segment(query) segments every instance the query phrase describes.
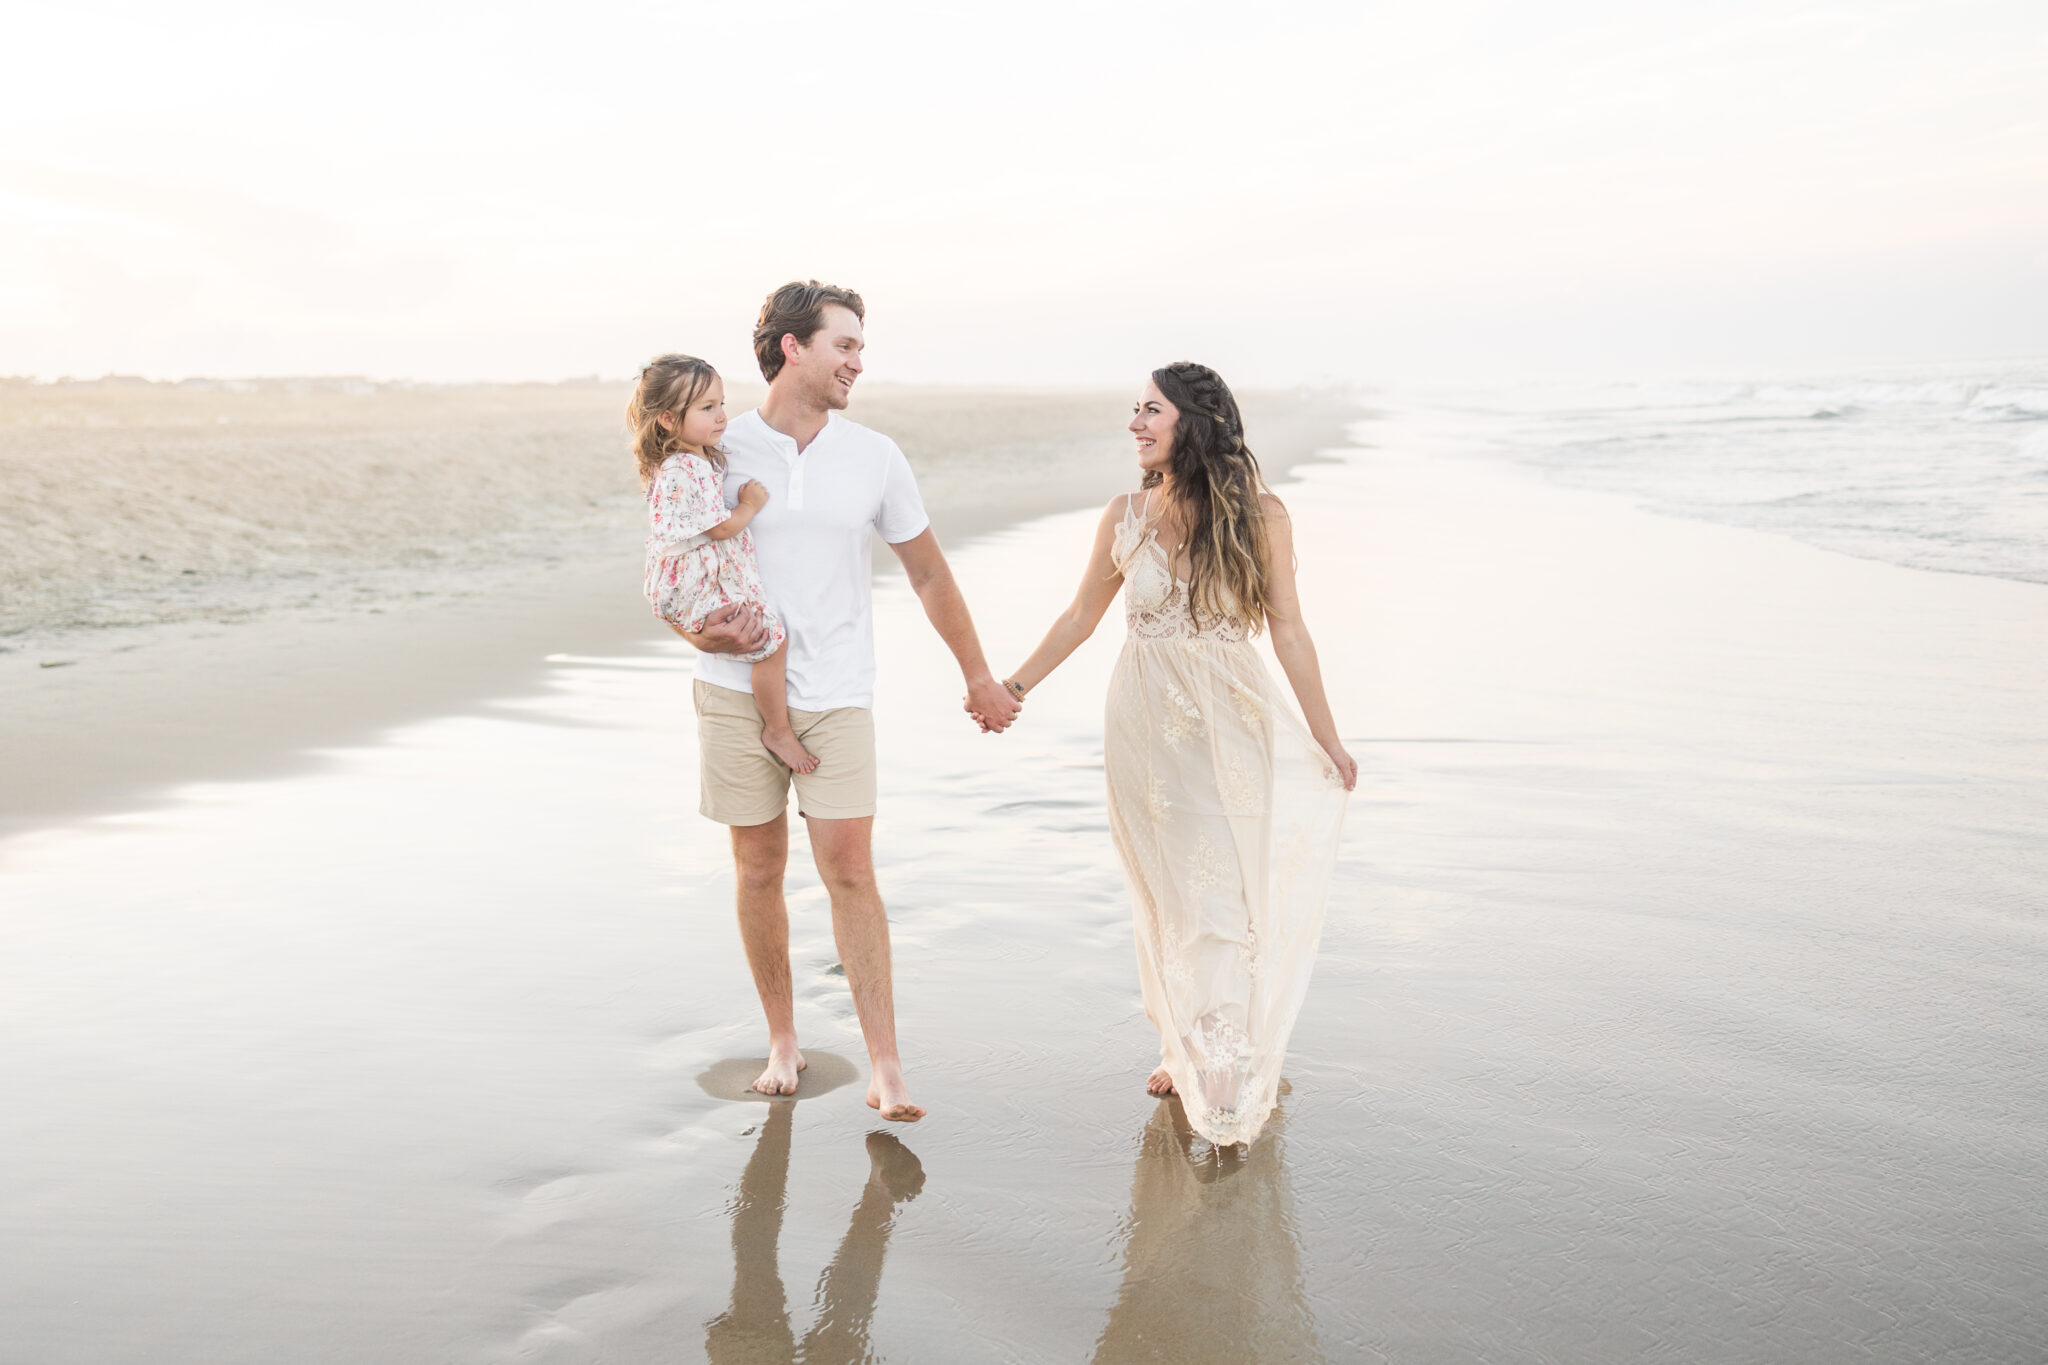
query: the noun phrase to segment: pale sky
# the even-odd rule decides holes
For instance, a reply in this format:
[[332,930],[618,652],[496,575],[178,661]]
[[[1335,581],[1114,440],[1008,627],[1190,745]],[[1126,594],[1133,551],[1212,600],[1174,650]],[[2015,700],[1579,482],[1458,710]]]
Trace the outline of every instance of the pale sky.
[[1170,358],[1201,358],[1240,384],[1339,379],[1366,383],[1733,373],[2048,354],[2048,4],[2040,0],[1303,4],[397,4],[376,0],[304,13],[273,3],[38,3],[12,11],[0,64],[0,374],[359,374],[439,380],[624,376],[656,350],[691,350],[743,374],[760,297],[781,280],[812,275],[859,289],[869,302],[870,377],[908,381],[1121,383]]

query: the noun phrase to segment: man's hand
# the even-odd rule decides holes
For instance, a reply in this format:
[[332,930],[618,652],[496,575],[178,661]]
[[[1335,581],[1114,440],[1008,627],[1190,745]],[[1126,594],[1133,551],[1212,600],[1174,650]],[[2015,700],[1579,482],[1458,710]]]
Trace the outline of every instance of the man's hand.
[[771,633],[754,607],[744,604],[736,604],[720,608],[708,614],[701,631],[691,632],[677,626],[671,626],[684,640],[702,652],[725,654],[751,653],[767,646]]
[[1022,709],[1022,701],[1006,686],[992,677],[985,676],[970,683],[962,708],[975,719],[985,733],[1000,733],[1016,720]]

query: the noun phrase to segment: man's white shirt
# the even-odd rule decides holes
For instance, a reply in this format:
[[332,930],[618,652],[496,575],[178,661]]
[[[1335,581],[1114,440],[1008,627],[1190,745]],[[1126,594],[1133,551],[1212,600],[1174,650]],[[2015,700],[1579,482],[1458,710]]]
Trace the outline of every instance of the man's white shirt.
[[[727,505],[736,505],[738,487],[749,477],[762,483],[771,497],[750,524],[766,601],[783,621],[787,634],[787,697],[789,706],[810,712],[846,707],[872,708],[875,668],[871,580],[872,533],[893,544],[913,539],[930,525],[908,461],[893,440],[832,412],[820,434],[799,454],[795,440],[771,428],[756,409],[731,421],[723,437],[728,460],[725,484]],[[696,676],[716,686],[750,693],[750,665],[723,654],[699,653]]]

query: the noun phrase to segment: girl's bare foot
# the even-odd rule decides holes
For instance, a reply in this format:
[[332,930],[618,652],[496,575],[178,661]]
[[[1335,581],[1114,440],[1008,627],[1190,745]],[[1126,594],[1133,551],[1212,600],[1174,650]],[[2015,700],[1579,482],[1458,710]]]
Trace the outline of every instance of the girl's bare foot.
[[1149,1094],[1161,1098],[1177,1094],[1176,1088],[1166,1068],[1163,1064],[1149,1076],[1146,1083],[1146,1088]]
[[813,772],[818,766],[818,761],[802,745],[793,731],[788,729],[778,732],[763,730],[763,744],[794,772],[807,774]]
[[869,1087],[866,1099],[869,1106],[878,1110],[884,1119],[899,1122],[915,1122],[924,1117],[927,1111],[909,1100],[907,1089],[899,1072],[893,1071],[886,1073],[878,1069]]
[[808,1065],[799,1051],[792,1046],[787,1048],[772,1047],[767,1066],[750,1088],[764,1095],[793,1095],[798,1087],[799,1073]]

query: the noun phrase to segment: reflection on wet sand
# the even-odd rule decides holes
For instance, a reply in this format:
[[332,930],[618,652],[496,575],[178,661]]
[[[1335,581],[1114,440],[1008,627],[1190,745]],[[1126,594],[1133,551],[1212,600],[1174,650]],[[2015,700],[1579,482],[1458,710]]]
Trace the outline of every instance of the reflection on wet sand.
[[1136,1362],[1306,1362],[1323,1360],[1303,1291],[1300,1250],[1284,1162],[1283,1112],[1276,1112],[1271,1127],[1251,1146],[1214,1147],[1193,1132],[1176,1097],[1160,1102],[1143,1134],[1134,1179],[1122,1284],[1094,1352],[1097,1365],[1132,1365]]
[[870,1360],[869,1330],[896,1205],[915,1197],[925,1183],[919,1159],[891,1134],[876,1132],[866,1136],[871,1174],[850,1219],[846,1234],[821,1277],[814,1299],[816,1319],[800,1343],[795,1340],[778,1263],[778,1244],[784,1206],[795,1103],[773,1103],[742,1177],[733,1209],[734,1284],[729,1308],[706,1324],[706,1355],[713,1365],[786,1365],[793,1361],[830,1365]]

